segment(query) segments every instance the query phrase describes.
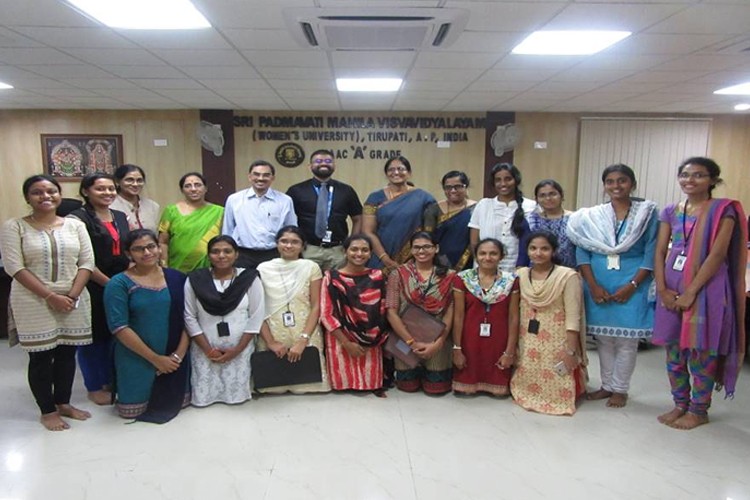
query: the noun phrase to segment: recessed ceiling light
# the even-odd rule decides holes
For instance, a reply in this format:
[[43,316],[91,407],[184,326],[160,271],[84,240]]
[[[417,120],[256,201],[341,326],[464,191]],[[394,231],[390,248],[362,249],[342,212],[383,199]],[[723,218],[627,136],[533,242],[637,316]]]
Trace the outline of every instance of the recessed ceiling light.
[[535,31],[512,50],[513,54],[540,55],[589,55],[599,52],[631,35],[629,31]]
[[13,89],[14,87],[12,85],[4,83],[5,82],[0,82],[0,89]]
[[724,88],[714,91],[714,94],[729,95],[750,95],[750,82],[744,83]]
[[195,29],[211,27],[210,23],[194,6],[189,0],[76,0],[67,0],[73,5],[85,13],[109,27],[123,29],[162,30]]
[[336,81],[337,89],[342,92],[394,92],[399,90],[403,80],[399,78],[338,78]]
[[750,110],[750,103],[742,103],[734,106],[734,109],[737,111],[745,111]]

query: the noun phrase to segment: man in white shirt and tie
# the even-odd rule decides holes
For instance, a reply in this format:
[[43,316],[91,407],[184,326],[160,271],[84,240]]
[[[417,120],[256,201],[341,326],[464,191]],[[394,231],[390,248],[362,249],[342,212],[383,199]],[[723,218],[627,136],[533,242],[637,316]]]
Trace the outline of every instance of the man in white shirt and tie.
[[230,195],[226,201],[222,233],[234,237],[240,248],[240,255],[235,266],[246,268],[254,268],[259,264],[279,256],[275,240],[277,232],[283,227],[289,225],[298,225],[291,197],[271,188],[275,175],[275,168],[268,161],[258,160],[250,164],[248,177],[251,187]]

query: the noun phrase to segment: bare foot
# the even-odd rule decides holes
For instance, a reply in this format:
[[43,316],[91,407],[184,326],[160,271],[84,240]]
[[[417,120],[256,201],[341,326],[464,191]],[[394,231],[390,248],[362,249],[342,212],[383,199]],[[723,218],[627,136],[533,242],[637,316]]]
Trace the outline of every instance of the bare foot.
[[102,390],[97,391],[92,391],[88,392],[88,399],[98,405],[103,406],[112,405],[112,394],[110,391]]
[[621,393],[613,392],[606,404],[607,407],[617,408],[621,408],[626,406],[628,398],[628,393]]
[[673,428],[683,430],[690,430],[701,425],[706,424],[710,421],[707,415],[698,415],[688,412],[683,415],[668,425]]
[[667,425],[671,425],[674,421],[683,416],[686,412],[686,410],[676,407],[670,411],[658,416],[657,419],[660,423]]
[[57,405],[58,412],[61,416],[65,416],[77,420],[86,420],[90,418],[91,414],[87,411],[78,409],[69,404],[64,404],[60,405]]
[[61,431],[69,429],[70,427],[61,417],[59,413],[57,411],[46,414],[44,414],[40,417],[40,421],[44,427],[48,430],[53,431]]
[[604,389],[600,388],[599,390],[587,394],[586,397],[587,400],[599,400],[609,398],[613,393]]

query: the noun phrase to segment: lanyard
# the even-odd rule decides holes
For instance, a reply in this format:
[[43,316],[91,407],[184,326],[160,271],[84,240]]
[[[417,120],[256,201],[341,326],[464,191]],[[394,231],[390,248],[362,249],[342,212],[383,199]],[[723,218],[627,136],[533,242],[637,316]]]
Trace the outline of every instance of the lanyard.
[[682,222],[682,227],[684,239],[684,246],[681,252],[681,255],[685,256],[685,252],[687,248],[691,237],[696,225],[697,225],[697,220],[691,227],[689,233],[686,229],[687,207],[687,202],[686,200],[683,206],[682,217],[681,216]]
[[624,228],[630,212],[630,208],[629,208],[625,215],[625,216],[618,228],[617,225],[616,214],[615,217],[615,224],[617,228],[615,235],[615,245],[619,244],[619,238]]
[[[432,271],[428,279],[426,288],[422,288],[422,285],[418,283],[419,289],[420,289],[421,301],[425,299],[427,294],[434,285],[433,279],[435,272],[435,268],[433,265]],[[418,276],[419,274],[418,270],[417,272]]]

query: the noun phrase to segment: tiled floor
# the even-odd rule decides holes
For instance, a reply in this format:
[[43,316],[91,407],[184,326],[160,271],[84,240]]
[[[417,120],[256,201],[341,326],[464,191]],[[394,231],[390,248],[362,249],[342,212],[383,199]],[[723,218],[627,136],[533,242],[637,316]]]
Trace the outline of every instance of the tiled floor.
[[[0,347],[0,499],[5,500],[230,499],[524,499],[687,499],[750,500],[750,391],[747,366],[735,401],[715,400],[711,424],[689,432],[673,430],[657,423],[655,416],[670,407],[667,379],[662,366],[663,351],[655,348],[640,353],[628,407],[618,410],[605,408],[604,402],[584,402],[574,417],[553,417],[528,413],[509,401],[480,397],[461,400],[450,395],[440,398],[390,391],[388,399],[342,394],[307,396],[267,396],[240,406],[217,405],[203,409],[188,408],[168,425],[128,424],[114,415],[112,408],[98,408],[86,402],[80,380],[76,382],[74,403],[93,411],[92,420],[72,423],[72,430],[56,433],[43,431],[25,381],[26,356],[21,350]],[[590,387],[598,385],[598,363],[592,352]]]

